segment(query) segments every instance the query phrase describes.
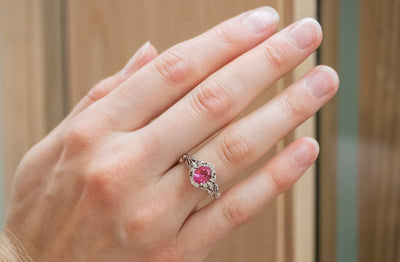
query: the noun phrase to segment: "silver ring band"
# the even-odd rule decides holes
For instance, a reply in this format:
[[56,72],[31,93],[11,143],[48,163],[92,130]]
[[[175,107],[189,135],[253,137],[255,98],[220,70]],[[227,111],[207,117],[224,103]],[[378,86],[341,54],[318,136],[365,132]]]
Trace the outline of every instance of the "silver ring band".
[[216,172],[215,168],[212,164],[202,161],[198,160],[193,156],[188,155],[190,154],[185,154],[181,157],[181,161],[186,163],[189,169],[189,178],[191,183],[194,187],[199,188],[206,191],[210,194],[215,198],[220,198],[219,188],[216,182]]

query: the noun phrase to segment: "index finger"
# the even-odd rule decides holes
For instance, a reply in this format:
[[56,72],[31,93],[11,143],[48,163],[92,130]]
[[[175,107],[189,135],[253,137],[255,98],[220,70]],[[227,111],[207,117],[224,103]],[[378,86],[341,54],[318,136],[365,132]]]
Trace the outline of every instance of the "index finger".
[[239,15],[225,21],[204,33],[194,38],[178,44],[169,49],[133,75],[116,90],[107,97],[92,110],[90,118],[97,123],[107,124],[105,128],[118,131],[128,131],[140,128],[157,116],[182,97],[201,81],[233,59],[262,42],[275,32],[279,16],[275,10],[269,7],[262,7]]

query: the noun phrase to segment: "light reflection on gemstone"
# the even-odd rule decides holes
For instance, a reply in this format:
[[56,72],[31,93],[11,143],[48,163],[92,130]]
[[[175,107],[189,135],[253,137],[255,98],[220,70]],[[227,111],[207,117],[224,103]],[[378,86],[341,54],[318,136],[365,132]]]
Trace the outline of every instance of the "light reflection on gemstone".
[[212,172],[211,168],[207,166],[199,166],[195,171],[193,175],[193,179],[196,183],[201,184],[207,183],[211,178]]

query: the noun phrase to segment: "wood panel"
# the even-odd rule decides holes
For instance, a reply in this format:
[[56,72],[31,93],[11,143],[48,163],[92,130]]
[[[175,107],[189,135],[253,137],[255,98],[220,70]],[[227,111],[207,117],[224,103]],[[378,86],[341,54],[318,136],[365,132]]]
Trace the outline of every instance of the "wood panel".
[[[116,71],[121,67],[136,48],[149,39],[161,51],[182,40],[195,36],[224,19],[246,10],[264,5],[270,5],[276,8],[281,16],[281,26],[287,25],[296,18],[315,15],[315,1],[298,1],[228,0],[186,1],[182,0],[160,1],[151,0],[83,1],[73,0],[68,2],[69,56],[70,87],[72,104],[76,103],[96,81]],[[241,228],[219,246],[209,257],[207,261],[302,261],[314,261],[314,183],[313,170],[310,170],[308,175],[291,191],[269,204],[255,220]],[[246,112],[250,111],[284,88],[293,79],[298,77],[316,63],[313,56],[297,70],[278,83],[276,88],[260,96]],[[259,166],[264,161],[296,136],[314,134],[314,119],[305,125],[290,136],[268,155],[232,182],[237,182]]]
[[396,0],[379,1],[375,0],[367,0],[360,7],[361,30],[360,34],[360,76],[359,105],[360,116],[359,123],[359,233],[359,261],[368,262],[382,261],[389,262],[400,261],[400,109],[399,105],[400,95],[400,54],[399,50],[400,42],[400,1]]
[[0,4],[0,21],[1,43],[0,48],[1,76],[2,108],[4,159],[3,181],[5,186],[5,201],[9,194],[8,190],[17,166],[24,153],[45,135],[64,116],[61,74],[60,49],[61,44],[59,33],[61,24],[59,15],[61,10],[60,1],[2,0]]
[[[337,149],[337,97],[336,97],[323,107],[318,115],[318,139],[320,143],[320,155],[318,160],[317,181],[317,231],[317,261],[326,262],[332,262],[336,261],[336,203]],[[338,71],[338,62],[339,10],[339,0],[320,0],[319,13],[320,20],[324,33],[324,40],[318,53],[319,59],[319,63],[328,65]]]

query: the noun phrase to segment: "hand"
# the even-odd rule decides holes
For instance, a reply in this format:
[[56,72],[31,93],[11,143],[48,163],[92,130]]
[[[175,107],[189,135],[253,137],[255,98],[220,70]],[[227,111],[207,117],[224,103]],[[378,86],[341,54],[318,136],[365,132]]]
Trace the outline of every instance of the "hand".
[[303,19],[276,33],[278,16],[272,8],[263,7],[237,16],[194,38],[176,45],[158,56],[154,47],[147,43],[125,69],[95,86],[58,127],[25,155],[16,173],[13,193],[3,234],[3,256],[10,258],[15,254],[16,261],[202,261],[217,243],[236,227],[248,221],[269,201],[292,185],[314,162],[318,153],[318,145],[312,138],[302,138],[291,144],[248,178],[223,193],[220,198],[199,209],[197,204],[207,196],[207,192],[193,187],[189,182],[187,166],[176,161],[185,153],[191,151],[208,138],[214,136],[191,153],[198,158],[214,165],[217,171],[217,184],[222,185],[263,155],[286,134],[311,116],[334,95],[338,87],[338,78],[334,70],[325,66],[316,67],[273,99],[248,116],[236,122],[231,122],[257,95],[295,67],[316,50],[322,39],[321,28],[315,20]]

